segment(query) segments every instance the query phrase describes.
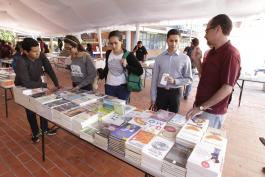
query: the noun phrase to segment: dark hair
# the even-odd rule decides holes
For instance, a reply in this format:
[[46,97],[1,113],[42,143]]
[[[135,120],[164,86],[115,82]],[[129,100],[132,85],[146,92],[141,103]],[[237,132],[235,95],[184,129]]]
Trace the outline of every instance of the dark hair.
[[22,42],[17,42],[15,48],[16,51],[19,52],[20,52],[20,51],[22,48]]
[[137,44],[142,44],[142,41],[138,41]]
[[225,14],[220,14],[212,18],[210,22],[210,26],[213,28],[218,26],[219,25],[220,25],[222,30],[223,34],[228,36],[230,33],[232,29],[232,22],[230,18]]
[[111,37],[118,37],[120,42],[121,40],[122,42],[122,33],[120,31],[116,30],[115,31],[111,31],[109,34],[109,38],[108,36],[109,40]]
[[64,42],[72,46],[73,47],[77,48],[79,52],[84,51],[85,51],[84,47],[83,47],[77,37],[76,37],[72,35],[66,35],[64,39]]
[[87,46],[86,50],[88,51],[92,51],[92,45],[89,43],[87,43]]
[[39,37],[38,36],[37,41],[41,42],[39,41],[41,41],[43,40]]
[[167,34],[167,38],[169,38],[170,35],[176,35],[181,36],[181,32],[180,34],[179,30],[175,29],[170,29],[172,30],[169,30]]
[[11,58],[12,54],[12,50],[11,46],[10,46],[6,44],[1,47],[1,52],[0,50],[1,56],[0,57],[3,58]]
[[38,43],[35,39],[31,38],[24,38],[24,39],[21,44],[24,51],[25,49],[28,53],[30,51],[32,47],[36,47],[40,45]]
[[195,47],[199,45],[199,40],[197,38],[193,38],[195,39],[192,39],[191,43],[192,43],[194,47],[195,45]]

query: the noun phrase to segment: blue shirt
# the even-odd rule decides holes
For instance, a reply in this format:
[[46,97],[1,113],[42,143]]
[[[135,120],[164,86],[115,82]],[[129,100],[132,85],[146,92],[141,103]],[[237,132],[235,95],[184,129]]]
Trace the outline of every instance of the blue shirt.
[[[192,81],[192,71],[191,64],[190,60],[188,56],[178,51],[175,51],[172,55],[171,53],[170,55],[168,51],[165,51],[156,58],[154,66],[152,75],[151,92],[151,99],[152,101],[156,101],[157,93],[157,87],[166,88],[178,88],[191,83]],[[175,84],[171,84],[167,83],[167,85],[161,85],[160,82],[164,73],[168,74],[175,79]]]

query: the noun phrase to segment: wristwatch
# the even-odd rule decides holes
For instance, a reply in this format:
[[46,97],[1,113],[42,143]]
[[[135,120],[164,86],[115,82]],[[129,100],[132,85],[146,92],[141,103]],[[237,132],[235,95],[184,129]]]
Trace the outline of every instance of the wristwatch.
[[199,106],[199,110],[201,111],[205,111],[207,109],[203,106]]

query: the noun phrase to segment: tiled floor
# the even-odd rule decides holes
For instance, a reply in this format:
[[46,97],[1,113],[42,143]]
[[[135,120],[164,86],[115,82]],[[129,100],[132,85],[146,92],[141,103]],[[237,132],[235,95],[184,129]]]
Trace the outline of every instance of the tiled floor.
[[[24,177],[34,176],[39,177],[70,177],[130,177],[134,177],[145,176],[142,172],[100,150],[72,135],[60,129],[56,136],[46,138],[46,162],[41,162],[41,143],[33,145],[30,139],[30,131],[23,108],[12,101],[9,102],[9,118],[5,118],[4,103],[1,96],[0,105],[0,177],[11,177],[15,176]],[[261,91],[262,85],[253,83],[246,82],[240,109],[237,106],[239,89],[236,87],[233,100],[230,107],[224,127],[227,133],[228,140],[228,145],[223,173],[223,177],[261,177],[265,176],[261,173],[261,169],[265,164],[265,147],[261,145],[258,139],[259,136],[265,136],[265,92]],[[131,104],[143,109],[147,109],[150,102],[149,95],[150,81],[147,82],[146,88],[140,93],[133,93],[131,97]],[[195,88],[187,101],[181,100],[180,113],[185,114],[187,110],[191,107],[194,99]],[[56,70],[62,86],[71,86],[70,81],[69,74],[60,70]],[[102,90],[102,82],[101,84],[100,90]],[[3,92],[1,89],[1,94],[2,96]],[[195,81],[194,85],[198,84]]]

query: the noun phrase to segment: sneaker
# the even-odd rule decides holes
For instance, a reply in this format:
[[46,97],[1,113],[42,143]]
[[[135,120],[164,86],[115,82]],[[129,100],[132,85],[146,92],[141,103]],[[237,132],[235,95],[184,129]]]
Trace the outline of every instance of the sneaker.
[[43,132],[48,136],[52,136],[56,134],[57,130],[58,129],[52,129],[48,128],[47,131]]
[[32,141],[33,143],[37,143],[41,141],[40,140],[38,136],[39,135],[32,135]]

